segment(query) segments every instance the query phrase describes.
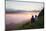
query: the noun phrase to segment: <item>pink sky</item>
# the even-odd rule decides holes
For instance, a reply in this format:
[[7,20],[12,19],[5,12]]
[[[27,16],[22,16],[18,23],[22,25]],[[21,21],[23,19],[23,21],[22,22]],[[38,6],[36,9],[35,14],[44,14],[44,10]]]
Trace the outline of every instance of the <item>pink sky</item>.
[[18,23],[28,22],[28,20],[30,20],[32,15],[38,15],[40,13],[38,12],[39,13],[32,12],[32,13],[20,14],[22,13],[18,14],[6,14],[6,24],[13,23],[17,24]]

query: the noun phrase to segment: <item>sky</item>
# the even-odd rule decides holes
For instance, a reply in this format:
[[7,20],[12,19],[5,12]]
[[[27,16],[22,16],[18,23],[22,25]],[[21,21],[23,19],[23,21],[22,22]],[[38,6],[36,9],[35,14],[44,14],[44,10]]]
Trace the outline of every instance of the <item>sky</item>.
[[9,9],[20,10],[30,11],[35,10],[41,10],[43,7],[43,3],[38,3],[34,2],[36,3],[32,2],[22,2],[18,1],[20,2],[16,1],[18,2],[14,1],[6,1],[6,9]]

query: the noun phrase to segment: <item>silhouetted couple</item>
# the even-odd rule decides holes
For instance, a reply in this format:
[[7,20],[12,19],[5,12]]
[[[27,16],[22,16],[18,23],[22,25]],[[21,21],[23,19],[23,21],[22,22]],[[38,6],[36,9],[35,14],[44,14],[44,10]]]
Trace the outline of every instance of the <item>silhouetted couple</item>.
[[34,23],[37,19],[37,15],[35,15],[35,18],[32,14],[31,23]]

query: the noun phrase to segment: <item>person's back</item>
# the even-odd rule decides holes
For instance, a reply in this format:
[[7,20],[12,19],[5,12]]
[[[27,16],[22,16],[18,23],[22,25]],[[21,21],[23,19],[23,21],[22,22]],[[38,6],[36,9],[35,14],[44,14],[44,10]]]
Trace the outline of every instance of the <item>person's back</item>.
[[34,16],[32,16],[31,21],[32,24],[35,20]]
[[35,21],[38,20],[38,16],[36,14],[35,17]]

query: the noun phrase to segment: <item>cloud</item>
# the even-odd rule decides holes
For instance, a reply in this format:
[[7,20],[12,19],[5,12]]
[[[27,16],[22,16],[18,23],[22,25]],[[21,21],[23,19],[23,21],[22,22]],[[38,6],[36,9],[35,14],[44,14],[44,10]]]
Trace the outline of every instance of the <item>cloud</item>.
[[7,1],[6,4],[6,8],[18,10],[24,10],[28,11],[33,10],[41,10],[43,7],[43,3],[39,3],[27,2],[17,2],[11,1]]

